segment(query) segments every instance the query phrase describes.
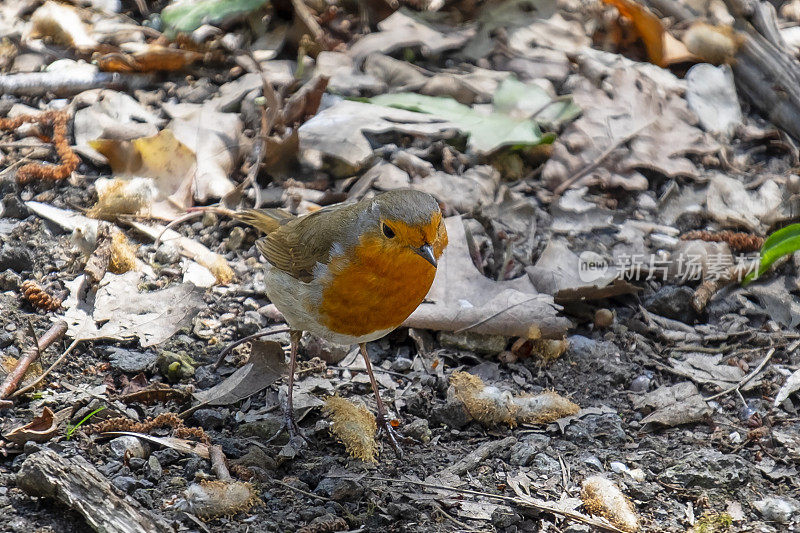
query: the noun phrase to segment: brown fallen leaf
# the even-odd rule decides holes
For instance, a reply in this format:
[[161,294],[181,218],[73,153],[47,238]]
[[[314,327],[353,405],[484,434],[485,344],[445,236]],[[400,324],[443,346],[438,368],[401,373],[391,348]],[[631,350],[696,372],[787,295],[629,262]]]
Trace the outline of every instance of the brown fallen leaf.
[[67,413],[71,408],[59,412],[57,416],[49,407],[45,406],[41,414],[35,417],[27,424],[15,428],[2,435],[8,441],[18,444],[23,444],[28,441],[39,442],[46,442],[55,436],[58,431],[58,426],[66,417]]
[[283,348],[276,341],[264,341],[252,340],[250,357],[247,363],[222,382],[207,390],[194,393],[194,397],[199,401],[211,405],[228,405],[244,399],[259,392],[287,373]]
[[141,403],[147,405],[158,403],[166,403],[172,401],[176,401],[180,403],[186,401],[189,396],[187,392],[159,383],[154,383],[144,389],[121,395],[117,399],[127,404],[132,403]]
[[470,331],[475,333],[537,338],[543,337],[561,338],[571,324],[569,320],[558,315],[558,306],[554,304],[551,296],[537,293],[527,276],[508,281],[498,282],[485,277],[475,267],[470,256],[463,224],[459,217],[451,217],[445,220],[450,243],[440,260],[436,277],[426,299],[405,322],[403,326],[442,331]]
[[181,70],[201,59],[204,55],[193,51],[152,44],[145,49],[131,54],[116,52],[96,56],[92,58],[101,71],[114,72],[150,72],[161,71],[172,72]]
[[684,44],[672,36],[664,27],[660,19],[653,14],[648,8],[632,0],[603,0],[603,2],[616,8],[621,16],[631,21],[638,35],[642,40],[647,51],[650,62],[661,67],[665,67],[671,64],[699,59],[689,52]]

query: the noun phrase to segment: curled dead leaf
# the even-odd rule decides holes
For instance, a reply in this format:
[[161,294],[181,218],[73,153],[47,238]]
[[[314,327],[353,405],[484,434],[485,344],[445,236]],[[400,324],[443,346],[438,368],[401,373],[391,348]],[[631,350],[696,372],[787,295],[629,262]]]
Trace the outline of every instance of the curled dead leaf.
[[39,442],[39,443],[48,441],[56,435],[60,421],[50,408],[45,406],[41,414],[33,418],[29,423],[11,430],[3,435],[6,440],[18,444],[23,444],[28,441]]

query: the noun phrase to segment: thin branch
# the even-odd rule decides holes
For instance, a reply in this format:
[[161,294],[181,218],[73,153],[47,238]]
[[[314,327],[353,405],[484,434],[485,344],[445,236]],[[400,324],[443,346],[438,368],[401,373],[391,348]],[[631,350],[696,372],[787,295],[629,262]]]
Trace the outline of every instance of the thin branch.
[[[31,325],[32,336],[36,340],[35,345],[30,349],[21,357],[13,371],[8,374],[0,387],[0,399],[17,396],[19,393],[13,394],[25,374],[32,363],[39,358],[40,354],[56,341],[62,337],[67,330],[67,323],[61,320],[54,323],[51,327],[41,338],[37,339]],[[21,390],[28,390],[32,385],[30,385]],[[38,378],[33,385],[39,382]]]
[[532,507],[540,511],[559,515],[565,518],[590,525],[604,531],[609,531],[615,533],[624,533],[624,531],[610,524],[580,513],[557,508],[553,505],[547,502],[534,500],[533,498],[525,498],[500,495],[468,489],[464,489],[453,487],[409,480],[397,479],[378,477],[368,477],[365,479],[395,483],[415,485],[437,490],[444,490],[473,495],[486,497],[526,506]]
[[54,369],[60,365],[63,361],[72,351],[81,340],[82,339],[75,339],[59,357],[46,371],[33,382],[12,394],[10,397],[14,398],[30,391],[40,384]]
[[726,395],[731,392],[740,390],[740,388],[750,382],[756,375],[760,373],[763,368],[772,357],[776,350],[775,348],[771,348],[759,365],[749,374],[740,380],[740,382],[733,386],[719,393],[713,395],[705,399],[706,401],[710,401]]

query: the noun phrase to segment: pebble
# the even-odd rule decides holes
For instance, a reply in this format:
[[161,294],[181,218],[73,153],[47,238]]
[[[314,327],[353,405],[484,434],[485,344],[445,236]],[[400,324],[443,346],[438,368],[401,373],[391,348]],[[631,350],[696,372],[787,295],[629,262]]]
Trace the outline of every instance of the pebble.
[[744,485],[750,477],[750,472],[747,462],[736,454],[724,454],[716,450],[708,449],[700,449],[691,451],[677,459],[674,464],[665,469],[661,478],[664,482],[689,488],[713,488],[717,489],[723,487],[731,489]]
[[139,483],[137,479],[133,477],[129,476],[119,476],[112,479],[111,483],[118,489],[124,493],[129,494],[136,488]]
[[214,212],[210,211],[206,211],[202,218],[202,226],[207,228],[208,227],[212,227],[217,225],[219,221],[217,216]]
[[401,432],[406,436],[422,443],[428,443],[431,439],[431,432],[427,420],[420,418],[418,418],[401,428]]
[[667,318],[678,320],[687,324],[692,324],[697,316],[691,304],[691,300],[694,294],[693,288],[682,286],[667,285],[662,288],[645,300],[645,307],[648,311]]
[[241,249],[243,245],[246,234],[243,228],[236,226],[231,231],[228,237],[225,242],[225,247],[227,251],[235,251]]
[[159,461],[156,456],[152,455],[148,458],[145,468],[145,474],[146,478],[156,484],[159,481],[163,474],[163,469]]
[[335,501],[353,501],[358,499],[363,494],[364,489],[362,485],[350,479],[334,478],[324,478],[318,485],[314,492],[328,497]]
[[4,331],[0,331],[0,349],[4,349],[11,345],[15,341],[15,337],[12,333]]
[[158,460],[161,465],[171,465],[175,463],[180,460],[181,454],[175,450],[168,448],[164,448],[160,450],[154,451],[152,455]]
[[629,390],[636,392],[646,392],[649,390],[651,382],[651,375],[643,374],[638,376],[632,380],[629,386]]
[[0,290],[4,290],[17,291],[22,283],[22,279],[17,273],[10,269],[6,269],[4,272],[0,273]]
[[510,457],[509,462],[513,465],[528,466],[532,463],[535,456],[546,448],[550,442],[550,438],[546,435],[534,433],[526,436],[521,440],[514,444],[510,449]]
[[149,453],[148,446],[138,438],[131,436],[123,436],[112,439],[109,443],[110,448],[116,457],[123,458],[128,453],[129,457],[142,458],[142,459],[147,457]]
[[399,372],[407,372],[412,368],[413,362],[410,358],[400,357],[392,361],[390,368],[392,371]]
[[432,419],[435,423],[444,425],[451,428],[460,429],[467,425],[471,420],[462,403],[455,399],[448,399],[446,403],[435,406],[432,412]]
[[128,373],[139,373],[153,367],[157,358],[156,354],[152,352],[143,352],[117,347],[108,347],[104,349],[109,358],[109,361],[112,367],[120,371]]
[[161,243],[154,255],[154,260],[158,263],[164,265],[168,265],[176,263],[180,260],[180,253],[176,246],[170,243]]
[[207,430],[210,429],[219,429],[223,427],[228,413],[221,409],[213,409],[205,408],[203,409],[199,409],[192,414],[192,418],[202,427]]
[[33,260],[30,252],[25,247],[15,247],[6,243],[0,250],[0,271],[10,270],[19,273],[33,270]]

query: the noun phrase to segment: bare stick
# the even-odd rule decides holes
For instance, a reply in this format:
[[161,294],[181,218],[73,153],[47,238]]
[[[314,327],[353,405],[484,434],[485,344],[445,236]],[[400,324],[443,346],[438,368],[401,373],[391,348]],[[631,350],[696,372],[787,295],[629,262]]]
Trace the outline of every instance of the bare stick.
[[227,465],[227,459],[220,445],[211,445],[209,448],[209,453],[212,469],[220,481],[229,482],[234,481],[230,474]]
[[580,513],[560,508],[555,504],[532,498],[512,497],[468,489],[464,489],[441,485],[432,484],[404,479],[397,479],[378,477],[369,477],[366,479],[395,483],[415,485],[438,490],[444,490],[496,499],[504,501],[534,508],[540,511],[562,516],[572,520],[593,526],[599,530],[617,533],[624,533],[624,531],[606,522],[601,521]]
[[20,382],[30,366],[40,355],[46,349],[65,334],[67,330],[67,323],[61,320],[54,323],[48,331],[37,341],[35,346],[25,352],[25,353],[19,360],[14,370],[7,375],[0,389],[0,400],[9,396],[18,388]]
[[81,340],[82,339],[75,339],[59,357],[46,371],[33,382],[13,393],[10,397],[14,398],[26,393],[38,386],[55,368],[59,366]]
[[772,357],[776,350],[775,348],[771,348],[759,365],[749,374],[740,380],[740,382],[733,386],[719,393],[713,395],[705,399],[706,401],[710,401],[726,395],[731,392],[741,390],[739,389],[748,383],[758,374],[759,374],[767,363]]
[[102,72],[84,72],[79,69],[68,73],[63,71],[47,72],[21,73],[0,75],[0,93],[22,96],[41,96],[47,93],[52,93],[58,96],[69,96],[88,90],[98,88],[105,88],[127,90],[140,89],[146,87],[150,82],[152,78],[148,76]]

